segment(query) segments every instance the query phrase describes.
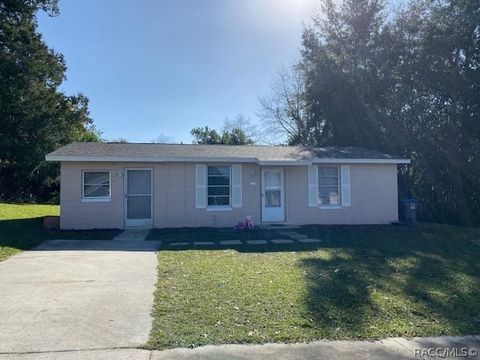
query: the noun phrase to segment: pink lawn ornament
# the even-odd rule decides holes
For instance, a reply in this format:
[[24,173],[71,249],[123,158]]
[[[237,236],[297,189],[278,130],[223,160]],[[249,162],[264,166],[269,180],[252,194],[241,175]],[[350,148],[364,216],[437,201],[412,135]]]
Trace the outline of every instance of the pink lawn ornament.
[[254,228],[254,224],[251,216],[247,216],[244,221],[240,222],[236,227],[235,225],[235,229],[242,230],[253,230]]

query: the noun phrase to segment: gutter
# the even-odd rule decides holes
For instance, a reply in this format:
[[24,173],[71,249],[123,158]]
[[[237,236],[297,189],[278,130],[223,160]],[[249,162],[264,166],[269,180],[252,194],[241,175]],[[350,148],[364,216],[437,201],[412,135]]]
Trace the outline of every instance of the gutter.
[[349,159],[327,158],[316,158],[309,160],[261,160],[257,158],[223,157],[157,157],[135,156],[80,156],[62,155],[48,154],[44,157],[46,161],[71,162],[141,162],[145,163],[160,162],[179,162],[196,163],[200,162],[209,163],[254,163],[263,166],[306,166],[316,164],[410,164],[410,159]]

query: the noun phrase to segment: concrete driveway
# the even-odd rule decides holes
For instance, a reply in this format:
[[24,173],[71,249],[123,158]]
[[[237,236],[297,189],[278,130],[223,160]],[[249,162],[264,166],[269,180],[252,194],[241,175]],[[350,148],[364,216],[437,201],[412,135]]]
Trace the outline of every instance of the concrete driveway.
[[159,246],[159,242],[143,241],[69,241],[56,240],[46,242],[34,250],[24,252],[0,263],[0,357],[17,354],[49,352],[59,352],[94,349],[130,348],[142,345],[147,341],[152,321],[150,314],[153,303],[153,295],[156,279],[156,268],[157,260],[155,252]]

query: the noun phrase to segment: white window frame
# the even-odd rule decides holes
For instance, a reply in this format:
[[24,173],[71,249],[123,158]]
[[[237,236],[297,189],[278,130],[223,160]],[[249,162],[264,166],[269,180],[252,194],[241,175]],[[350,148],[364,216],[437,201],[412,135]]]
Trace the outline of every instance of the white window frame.
[[[106,202],[111,201],[111,170],[82,170],[81,175],[81,202]],[[87,173],[96,173],[108,173],[109,175],[109,195],[107,196],[93,197],[85,197],[84,190],[85,183],[84,180],[84,174]]]
[[[232,165],[207,165],[206,168],[206,211],[232,211]],[[229,201],[229,205],[209,205],[208,202],[209,197],[211,197],[209,194],[209,187],[215,187],[215,185],[209,186],[208,180],[210,176],[207,170],[211,167],[229,167],[229,197],[228,195]],[[212,175],[214,178],[216,175]],[[220,187],[226,187],[225,185]],[[225,197],[227,196],[222,196]]]
[[[340,166],[338,165],[318,165],[318,171],[322,168],[336,168],[337,172],[338,182],[337,181],[338,195],[339,199],[338,200],[338,204],[320,204],[320,188],[323,187],[332,187],[332,185],[320,185],[320,181],[318,181],[318,193],[319,209],[339,209],[342,207],[341,180],[341,173]],[[317,175],[317,176],[318,179],[323,176]],[[332,176],[328,176],[326,177],[330,177]],[[319,171],[318,174],[320,173]]]

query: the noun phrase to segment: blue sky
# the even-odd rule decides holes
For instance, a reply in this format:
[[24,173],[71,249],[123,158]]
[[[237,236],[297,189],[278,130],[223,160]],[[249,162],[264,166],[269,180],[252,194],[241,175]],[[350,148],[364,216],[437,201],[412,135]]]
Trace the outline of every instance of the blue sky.
[[106,139],[124,138],[133,142],[149,142],[162,134],[177,142],[191,142],[190,129],[197,126],[222,127],[225,117],[232,119],[241,113],[255,123],[258,119],[255,114],[259,109],[258,96],[268,94],[272,76],[283,66],[293,65],[298,59],[301,40],[302,23],[309,22],[314,6],[314,0],[145,0],[134,2],[123,0],[60,0],[60,16],[53,18],[39,14],[39,29],[49,46],[64,55],[68,67],[67,80],[61,87],[68,94],[83,93],[90,98],[91,116]]

